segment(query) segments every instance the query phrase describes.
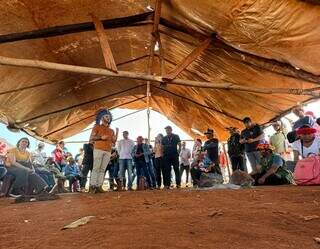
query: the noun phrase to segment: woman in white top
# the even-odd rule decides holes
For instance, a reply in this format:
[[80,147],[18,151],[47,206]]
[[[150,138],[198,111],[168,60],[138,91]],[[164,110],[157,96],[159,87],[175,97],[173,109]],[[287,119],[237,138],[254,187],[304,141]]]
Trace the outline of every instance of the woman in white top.
[[314,134],[316,134],[316,129],[311,127],[305,126],[303,126],[297,130],[297,135],[301,138],[293,143],[294,160],[296,163],[299,159],[299,155],[302,158],[308,157],[311,154],[319,155],[320,153],[320,138]]

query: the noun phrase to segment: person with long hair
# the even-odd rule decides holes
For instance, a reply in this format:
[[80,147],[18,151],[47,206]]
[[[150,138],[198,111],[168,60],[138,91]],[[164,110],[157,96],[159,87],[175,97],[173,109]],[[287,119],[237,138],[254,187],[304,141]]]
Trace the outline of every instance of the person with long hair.
[[38,175],[35,172],[31,159],[31,154],[28,150],[29,146],[30,146],[30,142],[28,138],[21,138],[17,143],[16,147],[12,149],[8,150],[7,158],[6,163],[6,167],[9,173],[15,177],[13,184],[13,192],[17,194],[29,195],[34,194],[39,194],[43,192],[49,192],[49,188],[45,181]]

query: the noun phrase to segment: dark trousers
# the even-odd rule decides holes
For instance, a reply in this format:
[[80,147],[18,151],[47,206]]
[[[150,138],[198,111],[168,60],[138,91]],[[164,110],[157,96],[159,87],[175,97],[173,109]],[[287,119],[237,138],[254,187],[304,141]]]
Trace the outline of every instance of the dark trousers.
[[246,171],[245,165],[244,156],[240,155],[229,155],[232,166],[232,170],[233,172],[237,170]]
[[81,170],[82,176],[80,180],[80,186],[81,188],[85,188],[87,180],[87,178],[89,171],[93,170],[92,169],[92,165],[88,164],[83,164],[82,171]]
[[171,167],[172,165],[175,173],[175,175],[176,185],[179,186],[181,185],[181,178],[179,168],[179,159],[178,155],[167,155],[163,157],[164,161],[164,167],[165,171],[164,180],[164,186],[169,187],[170,187],[171,183]]
[[180,166],[180,176],[181,178],[185,169],[186,173],[186,182],[187,184],[189,180],[190,166],[191,165],[186,165],[186,166],[182,164]]
[[81,176],[79,175],[67,175],[66,178],[68,179],[69,183],[69,188],[70,192],[72,192],[72,188],[73,184],[79,180],[81,180]]
[[155,158],[154,162],[156,176],[157,186],[158,187],[160,188],[162,183],[162,176],[164,179],[165,171],[164,167],[163,158],[161,157],[157,157],[159,158]]
[[47,184],[51,189],[55,184],[55,182],[54,178],[53,173],[52,173],[49,171],[45,169],[39,168],[35,168],[36,175],[37,173]]
[[142,178],[142,176],[146,178],[149,188],[150,187],[152,186],[152,183],[148,168],[146,162],[142,160],[138,160],[135,162],[136,168],[137,177],[137,181],[138,183],[141,176]]
[[201,175],[203,171],[199,170],[201,169],[196,168],[192,167],[194,168],[191,168],[190,172],[192,180],[194,186],[197,186],[199,184],[200,178]]
[[282,178],[277,176],[278,175],[273,174],[266,178],[265,182],[263,184],[259,184],[258,180],[265,174],[265,172],[263,173],[259,173],[252,175],[255,181],[255,185],[279,185],[290,184],[286,178]]
[[7,171],[7,170],[4,166],[0,165],[0,180],[6,175]]
[[106,169],[106,172],[109,172],[109,180],[110,188],[114,188],[113,187],[117,180],[118,179],[119,165],[118,163],[112,163],[108,164],[108,165]]

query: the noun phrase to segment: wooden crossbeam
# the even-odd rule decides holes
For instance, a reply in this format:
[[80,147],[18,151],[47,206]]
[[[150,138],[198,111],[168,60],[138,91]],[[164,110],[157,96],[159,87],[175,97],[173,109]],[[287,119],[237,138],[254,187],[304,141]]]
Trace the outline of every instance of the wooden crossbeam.
[[97,34],[100,44],[104,58],[105,62],[106,68],[114,72],[117,72],[117,69],[115,61],[112,53],[111,48],[109,44],[107,36],[102,23],[94,14],[90,14],[91,16],[96,29]]
[[[93,22],[84,22],[86,23],[81,23],[65,25],[58,26],[41,29],[37,30],[33,30],[24,32],[7,34],[3,35],[0,35],[0,44],[5,43],[26,40],[44,38],[52,37],[81,32],[90,31],[95,29]],[[153,10],[148,12],[142,13],[134,15],[117,18],[101,20],[105,29],[133,26],[141,25],[150,24],[149,22],[145,23],[144,21],[148,20],[148,18],[154,14]]]
[[292,89],[288,88],[258,88],[254,86],[244,86],[226,82],[217,83],[215,82],[201,81],[197,81],[182,79],[175,79],[168,82],[164,77],[126,71],[118,71],[118,73],[111,72],[107,69],[78,66],[36,60],[26,59],[19,59],[0,56],[0,64],[4,65],[8,65],[22,67],[54,70],[77,73],[97,75],[101,75],[119,78],[124,78],[140,80],[153,82],[173,84],[178,85],[192,87],[208,88],[215,89],[234,90],[252,92],[266,94],[271,94],[278,93],[294,95],[308,95],[316,97],[320,97],[319,88],[307,89],[301,89],[296,88]]
[[172,80],[174,79],[185,69],[194,61],[198,58],[203,51],[208,48],[212,40],[211,37],[210,37],[206,39],[197,47],[174,69],[166,75],[164,77],[165,79]]

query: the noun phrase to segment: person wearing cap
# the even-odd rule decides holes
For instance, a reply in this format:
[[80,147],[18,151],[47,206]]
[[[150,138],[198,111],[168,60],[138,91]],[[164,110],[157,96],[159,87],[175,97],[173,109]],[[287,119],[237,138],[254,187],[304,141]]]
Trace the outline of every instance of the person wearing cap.
[[297,106],[292,109],[292,111],[299,119],[293,123],[293,125],[292,130],[296,130],[301,127],[305,125],[312,126],[314,126],[315,122],[313,118],[311,116],[307,115],[306,114],[302,106]]
[[244,144],[240,144],[240,134],[237,128],[233,127],[230,127],[226,129],[230,132],[230,136],[227,142],[228,144],[228,153],[231,163],[233,172],[237,170],[246,171],[247,171],[245,165],[244,148]]
[[287,135],[288,132],[285,126],[281,121],[277,121],[272,124],[272,126],[275,131],[275,132],[270,138],[270,145],[272,145],[275,149],[275,153],[279,154],[283,157],[285,156],[288,150],[288,146]]
[[38,145],[36,150],[32,152],[32,158],[33,164],[36,164],[44,166],[47,160],[47,156],[44,150],[45,144],[41,142]]
[[173,167],[175,173],[176,187],[180,189],[181,183],[181,178],[179,168],[179,154],[181,150],[181,141],[179,136],[175,134],[172,133],[172,128],[171,126],[167,126],[166,128],[165,126],[166,134],[167,134],[162,140],[163,151],[164,173],[164,185],[166,189],[169,189],[171,184],[171,167]]
[[305,158],[309,156],[311,154],[319,155],[320,153],[320,138],[314,134],[316,134],[316,129],[308,125],[305,125],[297,129],[297,134],[299,138],[298,140],[293,143],[294,162],[295,161],[296,163],[299,159],[299,157],[301,158]]
[[264,133],[261,127],[257,124],[253,123],[250,117],[243,118],[243,122],[246,128],[241,132],[241,136],[240,143],[245,145],[245,152],[247,156],[251,166],[253,172],[255,172],[260,161],[260,153],[257,149],[257,145],[263,141],[264,137]]
[[118,134],[118,128],[116,128],[116,134],[110,127],[112,120],[112,115],[108,110],[104,109],[98,112],[96,119],[96,123],[92,130],[90,137],[90,142],[94,144],[93,155],[93,168],[91,173],[90,182],[89,193],[103,193],[104,191],[102,187],[104,180],[105,174],[105,170],[110,160],[111,156],[112,145],[116,142]]
[[204,144],[203,147],[203,151],[205,151],[213,166],[212,172],[215,173],[222,175],[221,170],[219,164],[219,141],[218,139],[214,137],[214,132],[213,130],[208,128],[206,132],[203,133],[207,136],[207,140]]
[[117,144],[117,149],[119,156],[119,179],[123,182],[121,183],[125,184],[125,174],[127,170],[128,176],[128,184],[127,188],[128,190],[132,190],[133,175],[133,165],[132,161],[133,159],[131,153],[134,146],[134,141],[130,139],[129,138],[129,132],[127,131],[123,131],[123,139],[120,140]]
[[148,184],[148,187],[152,190],[153,186],[149,172],[147,165],[150,161],[150,158],[151,152],[148,144],[143,143],[143,137],[138,135],[137,139],[137,143],[133,148],[131,153],[135,163],[137,172],[137,182],[139,182],[141,177],[145,177],[146,180]]
[[260,163],[257,167],[257,171],[251,175],[255,181],[255,185],[277,185],[290,184],[294,183],[292,173],[285,169],[285,162],[282,157],[274,152],[274,147],[269,144],[265,143],[266,144],[258,144],[257,148],[261,154],[261,158]]

